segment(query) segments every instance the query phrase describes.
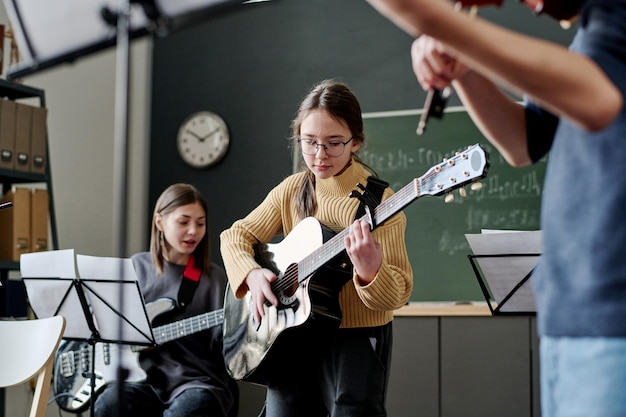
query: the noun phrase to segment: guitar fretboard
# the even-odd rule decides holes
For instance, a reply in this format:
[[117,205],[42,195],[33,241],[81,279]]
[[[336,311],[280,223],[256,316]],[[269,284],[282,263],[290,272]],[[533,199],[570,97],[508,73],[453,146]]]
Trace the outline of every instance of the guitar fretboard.
[[202,331],[223,323],[224,317],[224,309],[219,309],[168,324],[157,327],[152,330],[158,345],[195,333]]
[[[348,227],[331,238],[320,247],[304,258],[298,264],[298,281],[301,282],[306,279],[323,265],[345,250],[345,246],[344,239],[350,231]],[[403,209],[419,196],[418,179],[415,179],[376,207],[372,213],[375,223],[375,227],[382,223]],[[361,220],[367,219],[367,216],[363,216]]]

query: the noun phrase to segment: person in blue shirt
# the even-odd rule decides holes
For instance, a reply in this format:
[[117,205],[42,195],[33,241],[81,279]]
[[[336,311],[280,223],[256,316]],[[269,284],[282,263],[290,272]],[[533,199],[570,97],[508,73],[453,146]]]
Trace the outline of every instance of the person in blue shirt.
[[[542,417],[600,416],[605,417],[623,416],[626,409],[626,248],[626,117],[624,109],[624,94],[626,90],[626,0],[521,0],[536,13],[545,13],[565,23],[577,18],[575,34],[569,48],[513,31],[456,9],[451,2],[444,0],[368,0],[376,9],[416,39],[411,48],[413,70],[422,88],[442,89],[452,84],[475,123],[512,166],[522,166],[534,163],[549,152],[548,166],[542,198],[541,225],[544,237],[543,252],[532,279],[536,297],[538,328],[540,339],[540,379]],[[517,103],[511,95],[524,96],[524,103]]]

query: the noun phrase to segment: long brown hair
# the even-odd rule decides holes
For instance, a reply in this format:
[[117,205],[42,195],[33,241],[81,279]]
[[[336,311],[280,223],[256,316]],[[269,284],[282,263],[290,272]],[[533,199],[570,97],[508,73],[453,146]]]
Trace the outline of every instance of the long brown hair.
[[[302,122],[311,111],[318,110],[324,110],[337,119],[345,122],[351,133],[354,142],[363,144],[365,140],[361,107],[356,97],[346,84],[333,79],[328,79],[322,81],[313,87],[303,99],[298,109],[296,116],[291,124],[292,129],[291,146],[297,146],[297,140],[300,135]],[[317,209],[317,202],[315,196],[315,175],[303,163],[303,169],[307,169],[307,174],[299,186],[296,196],[298,215],[303,218],[314,215]],[[373,172],[354,152],[352,157],[358,162],[364,165]]]
[[[206,202],[200,192],[193,185],[182,183],[178,183],[170,186],[164,190],[157,200],[153,213],[150,244],[150,252],[158,274],[163,274],[164,257],[163,253],[164,237],[162,232],[157,229],[156,222],[157,214],[164,216],[175,210],[179,207],[195,203],[200,204],[206,215],[208,211]],[[206,233],[196,248],[193,252],[195,267],[201,269],[202,273],[208,273],[210,262],[209,249],[210,251],[208,225]]]

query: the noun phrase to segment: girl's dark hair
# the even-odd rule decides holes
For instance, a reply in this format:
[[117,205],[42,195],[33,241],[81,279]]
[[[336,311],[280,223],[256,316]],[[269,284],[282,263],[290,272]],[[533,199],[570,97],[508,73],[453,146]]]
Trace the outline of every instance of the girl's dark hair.
[[[162,232],[157,229],[156,222],[157,213],[163,216],[170,213],[179,207],[195,203],[199,203],[206,215],[208,211],[206,202],[200,192],[193,185],[182,183],[178,183],[170,186],[162,192],[157,201],[153,213],[150,244],[150,252],[158,274],[163,274],[164,257],[163,254],[164,237]],[[194,251],[193,255],[196,268],[201,269],[202,273],[208,273],[210,263],[209,250],[209,235],[207,226],[206,233]]]
[[[363,129],[363,122],[361,108],[356,96],[344,83],[331,79],[327,79],[315,85],[303,99],[298,109],[296,116],[291,125],[292,129],[291,145],[296,147],[301,131],[301,124],[311,111],[318,110],[324,110],[337,119],[345,122],[351,133],[354,142],[363,144],[365,140]],[[301,219],[315,214],[317,207],[317,202],[315,198],[315,176],[309,169],[297,191],[296,200],[298,214]],[[354,153],[352,157],[368,168]],[[303,164],[303,170],[307,166]]]

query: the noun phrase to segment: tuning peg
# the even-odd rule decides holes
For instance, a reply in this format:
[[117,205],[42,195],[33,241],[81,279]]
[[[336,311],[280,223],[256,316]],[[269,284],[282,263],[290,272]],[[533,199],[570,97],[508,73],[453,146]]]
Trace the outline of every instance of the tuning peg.
[[482,182],[475,182],[471,184],[471,190],[473,191],[477,191],[481,190],[483,186]]
[[451,193],[447,193],[444,199],[445,204],[446,203],[451,203],[454,199],[454,195]]
[[459,195],[464,198],[467,196],[467,193],[465,188],[464,187],[460,187],[458,191],[459,191]]

